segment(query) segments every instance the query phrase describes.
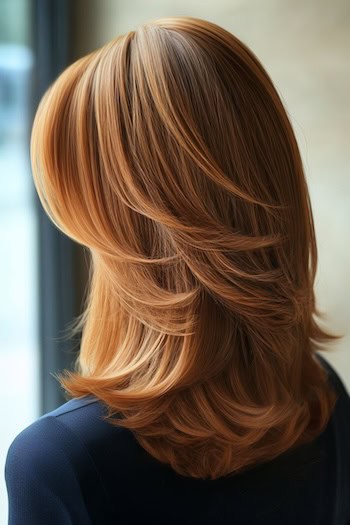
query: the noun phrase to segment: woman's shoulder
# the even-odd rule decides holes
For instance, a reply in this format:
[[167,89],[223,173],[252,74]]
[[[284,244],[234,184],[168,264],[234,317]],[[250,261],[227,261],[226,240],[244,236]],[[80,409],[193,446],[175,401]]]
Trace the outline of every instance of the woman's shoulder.
[[[90,395],[79,398],[72,398],[51,411],[47,412],[38,418],[18,433],[14,438],[9,447],[7,455],[7,464],[10,459],[15,459],[18,455],[32,458],[33,462],[37,451],[41,458],[45,450],[48,451],[55,447],[56,449],[64,447],[65,452],[72,455],[75,449],[82,447],[91,434],[96,434],[110,430],[115,432],[123,430],[107,424],[103,417],[107,413],[105,405],[94,396]],[[52,461],[60,455],[55,452],[50,461]]]
[[331,365],[330,361],[318,352],[315,352],[315,356],[326,371],[330,382],[332,384],[339,395],[350,403],[350,397],[348,389],[345,385],[343,380],[338,373],[333,365]]
[[[96,501],[102,502],[98,512],[103,512],[102,507],[109,508],[110,502],[106,500],[105,490],[101,483],[100,476],[89,450],[89,445],[99,435],[108,428],[101,417],[104,413],[103,405],[96,399],[89,396],[70,400],[53,410],[44,414],[17,434],[9,446],[6,457],[4,474],[7,488],[9,505],[9,523],[21,523],[25,516],[33,516],[33,520],[27,523],[90,523],[88,516],[93,510],[86,507],[85,502],[90,500],[92,493],[97,494]],[[36,522],[34,516],[41,517]],[[54,515],[56,521],[52,521]]]

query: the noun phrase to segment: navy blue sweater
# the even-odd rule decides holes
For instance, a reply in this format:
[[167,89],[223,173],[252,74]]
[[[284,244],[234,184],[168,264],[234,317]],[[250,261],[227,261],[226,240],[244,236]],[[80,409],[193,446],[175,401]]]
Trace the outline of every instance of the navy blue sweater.
[[325,431],[311,443],[283,454],[274,460],[232,477],[215,480],[198,480],[180,476],[169,467],[157,461],[140,446],[130,430],[114,427],[100,417],[107,412],[105,406],[93,396],[70,400],[51,412],[45,414],[18,434],[10,445],[6,458],[5,473],[9,506],[9,525],[44,525],[137,524],[223,524],[313,525],[350,525],[350,397],[336,372],[323,357],[317,354],[328,372],[329,378],[340,394],[331,419]]

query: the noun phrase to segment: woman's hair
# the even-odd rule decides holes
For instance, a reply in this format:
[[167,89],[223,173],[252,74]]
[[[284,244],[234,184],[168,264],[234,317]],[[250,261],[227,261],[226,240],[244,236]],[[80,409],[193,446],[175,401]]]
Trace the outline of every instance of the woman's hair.
[[337,398],[315,353],[340,336],[325,331],[314,317],[323,315],[316,308],[314,291],[317,257],[314,223],[301,157],[290,121],[272,81],[253,52],[235,36],[211,22],[191,17],[168,17],[147,22],[73,63],[54,81],[42,98],[33,123],[31,153],[34,182],[45,211],[62,232],[89,249],[91,266],[84,310],[71,333],[81,332],[80,351],[73,370],[57,375],[67,398],[92,394],[108,406],[108,419],[112,424],[129,429],[148,453],[184,476],[214,479],[236,473],[269,460],[301,444],[310,442],[325,429]]

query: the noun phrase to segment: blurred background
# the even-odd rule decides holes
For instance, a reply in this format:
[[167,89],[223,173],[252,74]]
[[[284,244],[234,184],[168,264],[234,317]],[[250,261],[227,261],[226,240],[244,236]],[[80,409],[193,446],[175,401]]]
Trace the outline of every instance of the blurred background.
[[[15,435],[41,415],[66,402],[52,373],[72,365],[80,341],[64,339],[64,331],[71,320],[80,313],[87,276],[87,253],[63,235],[47,218],[37,198],[32,181],[29,157],[29,143],[32,120],[39,100],[46,89],[62,70],[75,60],[120,34],[134,29],[137,24],[163,16],[195,16],[215,22],[232,32],[251,48],[265,66],[284,102],[299,142],[311,196],[318,240],[319,256],[316,290],[319,308],[326,313],[327,327],[346,335],[327,356],[350,390],[350,281],[349,277],[350,259],[350,175],[349,127],[350,123],[349,86],[350,2],[346,0],[178,0],[42,0],[0,0],[0,241],[3,251],[0,260],[1,300],[0,311],[0,468],[3,473],[6,452]],[[0,525],[7,524],[7,499],[3,474],[0,480]]]

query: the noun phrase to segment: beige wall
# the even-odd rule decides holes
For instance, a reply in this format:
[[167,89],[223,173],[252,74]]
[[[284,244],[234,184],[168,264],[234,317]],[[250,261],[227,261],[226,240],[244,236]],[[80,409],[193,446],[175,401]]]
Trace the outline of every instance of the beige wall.
[[167,0],[76,0],[75,53],[78,57],[99,46],[121,33],[134,29],[137,24],[162,16],[188,15],[208,19],[221,25],[241,38],[258,56],[268,71],[284,101],[298,139],[308,180],[315,219],[319,251],[319,269],[316,282],[317,297],[320,308],[328,314],[329,324],[332,328],[346,334],[345,338],[335,345],[335,352],[328,356],[350,389],[350,280],[349,276],[350,264],[350,162],[349,131],[350,119],[349,88],[350,2],[346,0],[263,0],[178,0],[174,2]]

